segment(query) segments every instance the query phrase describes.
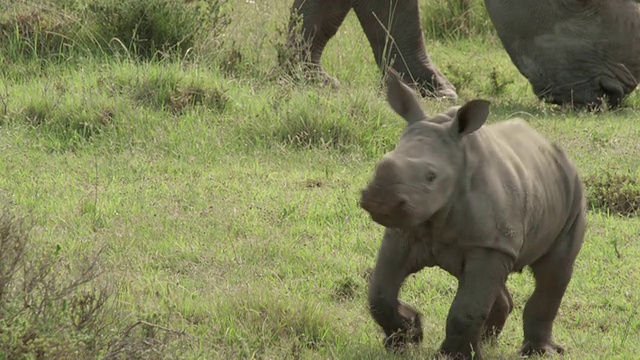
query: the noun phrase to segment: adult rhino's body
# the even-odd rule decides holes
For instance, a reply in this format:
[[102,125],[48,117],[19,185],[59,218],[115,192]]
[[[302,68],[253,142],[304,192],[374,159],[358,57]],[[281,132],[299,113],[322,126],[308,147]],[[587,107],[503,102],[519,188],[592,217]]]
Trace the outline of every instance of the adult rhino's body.
[[551,143],[520,119],[483,126],[488,114],[488,102],[475,100],[445,113],[427,119],[409,88],[393,75],[387,79],[389,104],[409,122],[396,149],[386,155],[378,165],[373,179],[362,194],[361,205],[376,222],[386,227],[369,291],[370,312],[386,334],[385,343],[390,349],[421,340],[420,317],[410,306],[398,300],[399,289],[407,276],[427,266],[439,266],[459,279],[459,287],[447,320],[446,338],[440,349],[445,354],[470,358],[473,349],[481,359],[480,338],[500,333],[512,307],[512,300],[505,283],[509,273],[531,266],[536,282],[536,287],[524,310],[524,341],[522,353],[562,352],[562,348],[552,341],[552,325],[572,273],[573,263],[583,243],[585,220],[585,203],[582,184],[575,168],[561,149]]
[[485,0],[486,8],[504,47],[515,65],[531,84],[536,95],[552,103],[597,104],[605,96],[611,104],[616,105],[628,94],[634,90],[640,80],[640,1],[636,0]]
[[[617,104],[636,87],[640,79],[640,2],[636,0],[485,0],[485,5],[502,43],[514,64],[530,82],[536,95],[552,103],[581,105],[598,104],[606,97],[610,103]],[[320,68],[320,58],[327,41],[334,36],[350,9],[354,9],[372,48],[377,64],[383,72],[387,65],[405,75],[405,82],[417,84],[422,94],[457,98],[455,88],[431,61],[424,44],[419,17],[418,0],[293,0],[292,13],[302,15],[303,43],[297,43],[297,32],[290,31],[289,44],[298,51],[294,57],[307,62],[326,79],[338,83]]]

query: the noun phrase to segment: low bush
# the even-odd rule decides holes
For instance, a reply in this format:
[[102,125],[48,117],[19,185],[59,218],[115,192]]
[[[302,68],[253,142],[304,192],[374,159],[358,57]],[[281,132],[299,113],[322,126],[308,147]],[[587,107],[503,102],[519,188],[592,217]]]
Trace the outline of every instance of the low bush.
[[101,270],[99,252],[81,256],[74,261],[67,257],[61,247],[36,246],[30,241],[29,227],[23,219],[12,214],[6,207],[0,212],[0,358],[63,358],[71,354],[84,358],[108,347],[108,339],[114,335],[112,326],[115,319],[111,300],[116,294],[114,286],[100,279]]

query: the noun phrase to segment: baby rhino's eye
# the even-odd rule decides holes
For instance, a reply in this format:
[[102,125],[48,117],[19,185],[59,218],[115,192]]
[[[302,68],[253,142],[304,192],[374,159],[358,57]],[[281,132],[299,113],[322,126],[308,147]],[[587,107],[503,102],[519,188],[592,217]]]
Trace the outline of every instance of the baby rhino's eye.
[[428,171],[426,174],[426,181],[430,183],[434,181],[435,180],[437,176],[435,172],[433,171]]

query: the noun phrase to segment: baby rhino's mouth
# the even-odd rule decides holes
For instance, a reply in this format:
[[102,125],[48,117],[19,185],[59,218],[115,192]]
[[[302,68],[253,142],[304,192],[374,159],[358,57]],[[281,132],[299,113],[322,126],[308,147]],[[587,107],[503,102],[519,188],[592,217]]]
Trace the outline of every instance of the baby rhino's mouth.
[[360,206],[369,213],[372,219],[379,224],[386,227],[395,228],[406,226],[409,222],[409,213],[406,199],[402,196],[379,188],[380,187],[370,187],[362,191]]

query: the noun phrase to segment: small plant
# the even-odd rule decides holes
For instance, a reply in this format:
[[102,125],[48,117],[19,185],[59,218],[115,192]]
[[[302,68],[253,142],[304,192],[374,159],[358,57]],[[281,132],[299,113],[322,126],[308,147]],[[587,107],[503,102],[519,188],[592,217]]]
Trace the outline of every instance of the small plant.
[[591,176],[584,180],[587,191],[588,204],[590,208],[607,212],[613,214],[617,214],[625,216],[638,216],[640,213],[640,182],[637,177],[629,173],[616,173],[609,171],[605,171],[604,173]]
[[505,91],[507,86],[514,83],[514,78],[508,79],[504,77],[494,68],[493,68],[489,75],[490,82],[491,86],[490,93],[493,95],[502,95]]
[[305,35],[302,29],[302,16],[295,13],[291,13],[289,22],[286,27],[281,27],[277,29],[277,37],[280,41],[273,44],[276,50],[279,67],[287,74],[291,76],[300,77],[300,73],[305,65],[310,62],[310,44],[305,39]]
[[26,255],[28,242],[27,237],[27,230],[22,219],[13,217],[5,207],[0,214],[0,310],[2,310],[7,301],[7,296],[11,283],[14,277],[19,270],[19,266]]
[[360,291],[358,283],[354,281],[351,277],[345,277],[336,284],[333,291],[332,296],[334,300],[340,302],[353,300],[358,292]]
[[99,252],[80,259],[77,263],[68,260],[62,253],[62,248],[59,244],[52,248],[32,245],[29,236],[29,227],[22,218],[15,216],[5,207],[0,214],[0,353],[9,358],[59,358],[67,354],[89,354],[94,346],[107,346],[99,340],[107,334],[111,309],[109,301],[114,294],[113,288],[107,283],[97,281],[101,272],[99,262]]
[[27,223],[4,207],[0,211],[0,359],[27,358],[42,359],[46,358],[61,359],[73,356],[81,358],[100,358],[103,354],[105,359],[138,358],[156,353],[170,344],[177,335],[184,335],[183,332],[173,330],[142,320],[126,326],[125,319],[112,302],[117,296],[117,289],[113,283],[102,279],[101,250],[78,257],[73,261],[65,256],[65,250],[59,243],[52,247],[38,246],[32,243],[29,236],[30,228]]

